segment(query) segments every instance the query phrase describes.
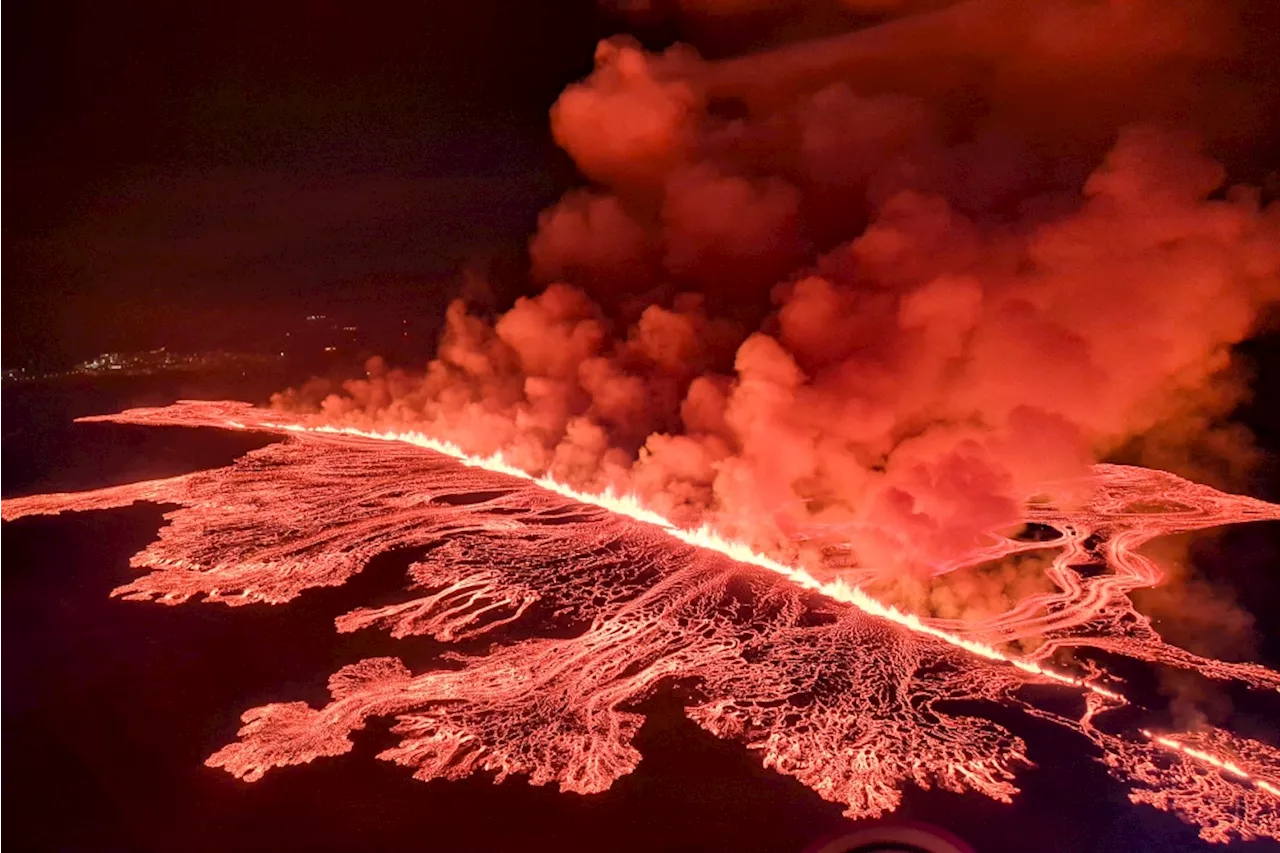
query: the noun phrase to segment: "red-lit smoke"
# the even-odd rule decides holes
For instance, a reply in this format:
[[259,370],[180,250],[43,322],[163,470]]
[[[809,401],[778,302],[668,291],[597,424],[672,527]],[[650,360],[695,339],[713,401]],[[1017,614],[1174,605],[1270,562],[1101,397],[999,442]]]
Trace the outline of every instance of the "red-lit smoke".
[[[601,43],[591,77],[566,89],[551,111],[551,131],[589,181],[543,214],[529,246],[533,273],[548,286],[492,320],[451,304],[437,357],[423,375],[369,365],[369,377],[328,396],[315,387],[279,398],[284,407],[317,402],[333,424],[424,430],[484,455],[500,449],[520,466],[594,491],[612,485],[681,522],[710,521],[727,534],[783,554],[840,543],[855,564],[916,575],[945,572],[988,544],[991,532],[1016,522],[1024,498],[1118,449],[1176,468],[1194,454],[1237,467],[1250,451],[1240,432],[1218,422],[1246,391],[1228,349],[1252,333],[1261,311],[1280,296],[1280,210],[1247,186],[1225,186],[1225,169],[1205,153],[1205,141],[1236,152],[1258,118],[1220,69],[1235,55],[1237,25],[1226,10],[1209,4],[975,3],[903,16],[881,26],[712,63],[682,45],[656,55],[621,37]],[[739,4],[699,4],[695,11],[734,11]]]

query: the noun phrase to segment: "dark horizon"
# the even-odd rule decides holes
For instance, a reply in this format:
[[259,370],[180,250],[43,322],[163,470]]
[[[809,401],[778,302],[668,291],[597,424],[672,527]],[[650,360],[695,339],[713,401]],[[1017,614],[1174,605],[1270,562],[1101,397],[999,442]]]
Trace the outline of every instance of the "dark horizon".
[[550,142],[546,111],[565,84],[587,73],[604,23],[592,2],[561,3],[557,13],[487,2],[444,8],[363,8],[357,13],[336,4],[264,11],[253,4],[120,5],[21,3],[7,13],[4,279],[5,367],[61,364],[109,350],[212,346],[220,335],[252,339],[288,318],[324,310],[438,315],[467,265],[514,266],[538,214],[573,179],[572,167]]

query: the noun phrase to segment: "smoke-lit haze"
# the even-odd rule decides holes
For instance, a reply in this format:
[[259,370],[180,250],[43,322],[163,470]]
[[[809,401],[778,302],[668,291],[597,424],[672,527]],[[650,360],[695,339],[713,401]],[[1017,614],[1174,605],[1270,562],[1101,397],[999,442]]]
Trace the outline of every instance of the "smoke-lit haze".
[[[819,550],[840,542],[839,564],[876,572],[931,576],[971,559],[1048,483],[1115,453],[1219,483],[1236,478],[1251,460],[1249,436],[1222,420],[1248,391],[1229,348],[1254,333],[1266,307],[1280,297],[1280,206],[1262,206],[1259,188],[1229,184],[1214,151],[1236,154],[1265,143],[1261,93],[1251,90],[1245,26],[1222,3],[1014,3],[978,1],[904,15],[883,25],[724,60],[706,61],[684,44],[656,55],[624,36],[600,43],[593,74],[565,90],[550,112],[551,131],[587,180],[542,214],[529,246],[532,275],[546,286],[496,318],[453,303],[436,358],[424,373],[405,373],[373,361],[368,377],[327,396],[321,384],[281,396],[281,406],[319,405],[334,423],[417,428],[584,488],[634,491],[651,506],[683,523],[710,521],[727,534],[774,551]],[[690,14],[730,16],[756,4],[689,3]]]

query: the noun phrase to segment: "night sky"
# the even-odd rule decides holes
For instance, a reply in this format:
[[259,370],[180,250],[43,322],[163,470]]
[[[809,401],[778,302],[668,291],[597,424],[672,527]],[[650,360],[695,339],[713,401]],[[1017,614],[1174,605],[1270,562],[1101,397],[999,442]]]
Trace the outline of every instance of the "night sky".
[[[5,38],[4,253],[5,367],[66,364],[111,348],[250,346],[282,322],[321,310],[354,318],[438,317],[466,267],[483,269],[498,288],[521,289],[526,243],[540,211],[581,178],[551,140],[546,112],[566,85],[590,72],[595,42],[617,31],[636,33],[650,48],[688,40],[709,58],[855,27],[876,17],[831,4],[759,10],[732,21],[675,18],[669,4],[654,4],[651,14],[626,20],[589,0],[530,5],[481,0],[460,4],[314,4],[261,7],[250,3],[103,4],[63,1],[9,5]],[[1266,52],[1268,14],[1255,4],[1247,31],[1254,57]],[[1246,163],[1240,177],[1266,185],[1266,164]]]
[[331,307],[438,313],[459,266],[518,256],[539,212],[573,177],[572,165],[553,148],[546,111],[564,85],[590,71],[593,45],[609,25],[590,1],[529,5],[481,1],[462,4],[285,4],[22,3],[6,9],[4,305],[4,366],[80,358],[110,348],[238,343],[282,318]]

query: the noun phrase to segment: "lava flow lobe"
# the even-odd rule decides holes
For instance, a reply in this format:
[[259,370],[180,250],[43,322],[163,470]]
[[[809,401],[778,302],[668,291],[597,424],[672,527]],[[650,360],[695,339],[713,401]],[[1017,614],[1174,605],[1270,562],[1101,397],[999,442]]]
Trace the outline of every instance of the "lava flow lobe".
[[[1055,586],[981,625],[918,618],[882,604],[839,578],[828,581],[703,531],[681,530],[629,500],[610,495],[586,495],[416,435],[372,435],[278,423],[281,415],[233,403],[182,403],[168,408],[134,410],[96,420],[163,426],[214,426],[279,432],[285,438],[216,470],[98,490],[5,500],[3,519],[123,506],[138,501],[176,505],[158,539],[131,560],[147,573],[112,593],[121,597],[176,605],[195,597],[231,605],[285,603],[312,587],[341,585],[377,554],[404,547],[422,548],[402,600],[338,616],[338,632],[374,629],[450,642],[484,638],[485,651],[442,655],[436,666],[416,673],[394,656],[357,661],[332,674],[328,706],[278,702],[245,711],[240,737],[207,761],[251,782],[270,770],[350,751],[350,734],[372,717],[395,716],[400,743],[378,756],[405,765],[418,779],[461,778],[482,770],[580,793],[603,791],[641,760],[631,741],[643,721],[633,705],[667,680],[695,683],[698,697],[685,713],[702,728],[758,751],[764,764],[798,779],[856,819],[895,809],[906,783],[1011,800],[1016,770],[1028,764],[1026,743],[991,720],[955,713],[946,700],[1000,703],[1067,727],[1089,740],[1134,801],[1176,812],[1212,841],[1280,835],[1280,750],[1214,728],[1188,734],[1107,731],[1100,720],[1126,700],[1101,672],[1084,676],[1054,668],[1049,659],[1062,648],[1095,648],[1275,691],[1280,677],[1259,665],[1209,661],[1166,643],[1132,607],[1127,591],[1159,581],[1159,570],[1136,550],[1155,535],[1280,516],[1280,508],[1193,484],[1161,471],[1098,465],[1093,496],[1083,508],[1032,506],[1025,519],[1060,531],[1060,554],[1047,571]],[[1076,718],[1038,706],[1033,684],[1048,684],[1083,697]],[[1104,535],[1107,572],[1086,575],[1072,569],[1090,534]],[[1036,651],[1018,656],[991,642],[1038,637]]]

